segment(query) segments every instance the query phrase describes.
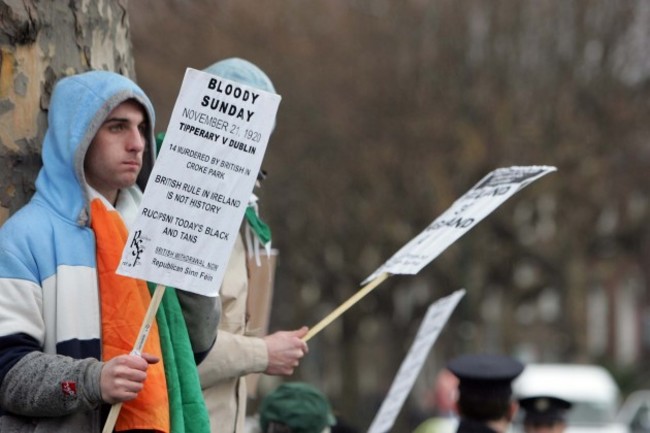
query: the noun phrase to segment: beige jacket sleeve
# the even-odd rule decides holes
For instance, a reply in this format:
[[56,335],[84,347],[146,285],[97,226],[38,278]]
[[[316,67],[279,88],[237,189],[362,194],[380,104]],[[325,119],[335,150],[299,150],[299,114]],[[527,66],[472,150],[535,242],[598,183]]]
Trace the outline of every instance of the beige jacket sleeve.
[[242,376],[251,373],[259,373],[264,371],[268,364],[268,354],[266,344],[261,338],[234,334],[220,330],[215,344],[204,361],[198,367],[201,384],[203,388],[214,386],[221,381]]
[[219,298],[221,302],[222,310],[217,339],[207,357],[199,366],[199,372],[202,388],[208,388],[224,380],[235,378],[251,373],[263,372],[267,368],[268,360],[268,354],[266,344],[262,338],[246,335],[246,314],[248,279],[245,248],[240,235],[235,242],[222,285]]

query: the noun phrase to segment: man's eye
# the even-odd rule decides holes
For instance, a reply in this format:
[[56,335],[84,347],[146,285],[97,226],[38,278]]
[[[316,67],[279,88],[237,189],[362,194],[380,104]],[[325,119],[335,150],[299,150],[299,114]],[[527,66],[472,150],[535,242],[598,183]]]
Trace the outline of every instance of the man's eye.
[[142,135],[145,135],[147,133],[148,125],[149,124],[140,124],[138,127],[139,130]]
[[119,132],[123,130],[124,130],[124,125],[120,123],[117,123],[109,125],[109,131],[114,132]]

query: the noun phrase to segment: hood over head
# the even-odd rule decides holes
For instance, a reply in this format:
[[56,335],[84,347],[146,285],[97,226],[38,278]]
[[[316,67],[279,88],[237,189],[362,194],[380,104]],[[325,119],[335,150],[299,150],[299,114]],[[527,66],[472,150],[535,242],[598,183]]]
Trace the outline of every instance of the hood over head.
[[[203,71],[242,84],[271,93],[277,94],[273,84],[268,75],[257,66],[251,62],[242,58],[230,57],[219,61],[205,68]],[[266,173],[263,169],[258,174],[258,181],[262,180],[266,177]],[[273,129],[275,128],[275,118],[274,120]]]
[[84,158],[91,142],[109,113],[125,100],[134,99],[142,105],[148,118],[147,142],[149,150],[145,152],[143,165],[153,164],[155,141],[153,135],[155,116],[151,102],[142,89],[131,80],[114,72],[104,71],[90,71],[61,79],[56,84],[51,98],[48,116],[48,126],[43,143],[42,154],[43,165],[36,180],[36,194],[58,213],[67,219],[83,224],[87,223],[87,214],[86,209],[88,201],[84,171]]
[[207,67],[202,71],[239,83],[261,90],[271,93],[277,94],[273,84],[268,75],[257,66],[250,61],[235,57],[221,60]]
[[265,91],[272,93],[277,93],[269,77],[257,66],[249,61],[239,58],[234,57],[219,61],[204,69],[204,71],[221,77]]

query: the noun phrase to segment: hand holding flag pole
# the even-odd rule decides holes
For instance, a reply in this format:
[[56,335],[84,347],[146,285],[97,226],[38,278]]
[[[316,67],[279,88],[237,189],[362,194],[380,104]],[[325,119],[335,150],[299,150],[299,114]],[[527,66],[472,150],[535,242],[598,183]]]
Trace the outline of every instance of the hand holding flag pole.
[[[141,327],[133,350],[130,354],[140,355],[143,349],[151,329],[163,296],[165,292],[165,285],[158,284],[156,287]],[[106,422],[102,431],[102,433],[111,433],[117,421],[123,403],[121,402],[112,405]]]

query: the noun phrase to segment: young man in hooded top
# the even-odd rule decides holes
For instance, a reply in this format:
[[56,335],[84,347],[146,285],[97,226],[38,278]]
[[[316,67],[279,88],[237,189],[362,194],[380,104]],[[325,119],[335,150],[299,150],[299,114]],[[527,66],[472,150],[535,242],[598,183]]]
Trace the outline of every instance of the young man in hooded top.
[[48,127],[42,147],[43,166],[39,173],[33,198],[0,228],[0,432],[100,432],[111,404],[122,403],[116,431],[207,431],[207,415],[201,396],[194,362],[203,358],[214,343],[220,313],[218,299],[168,289],[141,356],[130,354],[151,299],[146,282],[115,274],[128,233],[127,228],[135,217],[142,195],[135,182],[144,164],[152,164],[154,153],[154,109],[144,92],[130,80],[112,72],[92,71],[65,78],[56,83],[49,108]]
[[[219,338],[203,363],[199,367],[200,378],[212,428],[212,433],[243,433],[245,424],[247,392],[244,376],[251,373],[260,373],[279,376],[290,376],[308,350],[308,346],[302,339],[308,331],[307,326],[297,330],[279,331],[262,337],[257,335],[250,329],[248,321],[247,300],[249,293],[249,274],[246,257],[247,253],[242,237],[238,236],[232,252],[220,291],[223,315],[219,327]],[[258,67],[249,61],[239,58],[228,58],[215,63],[203,71],[265,91],[275,93],[275,89],[268,76]]]

